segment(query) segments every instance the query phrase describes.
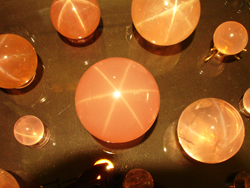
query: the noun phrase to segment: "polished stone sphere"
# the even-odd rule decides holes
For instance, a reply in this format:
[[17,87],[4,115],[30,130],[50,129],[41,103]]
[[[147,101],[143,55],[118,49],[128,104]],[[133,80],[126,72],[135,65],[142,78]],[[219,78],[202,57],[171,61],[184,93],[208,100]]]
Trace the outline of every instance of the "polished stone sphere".
[[33,47],[27,40],[20,36],[13,34],[2,34],[0,37],[0,87],[5,89],[22,88],[30,84],[34,78],[36,73],[37,65],[37,55]]
[[42,122],[39,118],[36,117],[31,115],[26,115],[28,116],[24,116],[18,119],[14,126],[14,135],[17,141],[22,144],[28,146],[34,145],[36,144],[43,138],[44,134],[44,126]]
[[91,35],[96,29],[99,24],[100,20],[100,9],[98,4],[96,0],[54,0],[52,4],[50,13],[51,19],[52,22],[55,28],[59,33],[67,38],[72,39],[79,39],[77,40],[83,39]]
[[154,182],[152,177],[150,173],[143,169],[132,169],[134,170],[130,170],[126,175],[124,179],[123,186],[123,188],[154,188]]
[[0,188],[20,188],[16,180],[11,174],[6,171],[2,169],[0,169]]
[[84,73],[77,86],[75,97],[75,104],[77,113],[80,120],[84,127],[94,136],[103,141],[115,143],[121,143],[131,141],[143,135],[153,124],[158,114],[160,103],[160,96],[158,86],[154,78],[148,70],[138,63],[129,59],[116,57],[102,60],[93,65]]
[[133,0],[132,5],[131,11],[133,23],[136,29],[141,36],[148,41],[154,44],[163,46],[167,46],[176,44],[181,42],[190,36],[195,29],[198,23],[200,16],[201,11],[200,4],[200,0],[186,0],[182,1],[170,0]]
[[179,119],[178,124],[177,130],[178,136],[179,141],[182,147],[189,156],[198,161],[206,163],[219,163],[227,160],[232,157],[238,152],[242,145],[244,140],[245,132],[244,124],[240,114],[234,107],[225,101],[220,99],[212,98],[204,98],[206,99],[201,99],[191,104],[184,110]]
[[228,55],[234,55],[240,53],[246,46],[248,42],[248,33],[245,27],[241,24],[237,22],[233,21],[227,21],[218,26],[215,31],[213,37],[214,45],[218,50],[220,52],[223,54]]
[[245,115],[249,117],[250,117],[250,87],[244,94],[242,99],[240,100],[239,107],[241,112]]

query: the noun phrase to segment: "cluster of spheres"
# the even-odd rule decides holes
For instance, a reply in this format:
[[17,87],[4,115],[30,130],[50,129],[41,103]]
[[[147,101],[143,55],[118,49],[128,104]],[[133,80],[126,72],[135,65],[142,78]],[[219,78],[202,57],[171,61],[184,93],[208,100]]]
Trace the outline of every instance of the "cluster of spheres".
[[75,105],[78,116],[81,122],[88,131],[88,132],[99,139],[107,142],[118,143],[128,142],[136,139],[145,134],[153,124],[158,114],[160,103],[160,96],[158,86],[154,78],[148,70],[138,63],[132,60],[124,58],[115,57],[102,60],[93,65],[84,73],[77,86],[75,97]]
[[33,80],[35,76],[37,67],[37,55],[33,47],[27,40],[20,36],[13,34],[2,34],[0,37],[0,87],[5,89],[22,88],[30,84]]
[[213,37],[214,45],[217,49],[217,50],[223,54],[228,55],[234,55],[240,53],[246,46],[248,42],[248,33],[245,27],[241,24],[237,22],[233,21],[228,21],[219,25],[216,29]]
[[92,35],[98,26],[100,21],[100,9],[98,4],[96,0],[54,0],[52,4],[50,12],[51,20],[55,28],[60,34],[69,39],[82,40]]
[[201,11],[200,2],[199,0],[186,0],[182,1],[170,0],[133,0],[131,10],[133,23],[136,29],[141,36],[148,41],[154,44],[164,46],[168,46],[176,44],[181,42],[190,36],[196,28],[199,21]]
[[244,140],[245,132],[244,124],[240,114],[234,107],[225,101],[220,99],[212,98],[204,98],[206,99],[201,99],[191,104],[184,110],[179,119],[177,130],[178,136],[179,141],[182,147],[189,156],[198,161],[206,163],[219,163],[227,160],[233,156],[238,152],[242,145]]

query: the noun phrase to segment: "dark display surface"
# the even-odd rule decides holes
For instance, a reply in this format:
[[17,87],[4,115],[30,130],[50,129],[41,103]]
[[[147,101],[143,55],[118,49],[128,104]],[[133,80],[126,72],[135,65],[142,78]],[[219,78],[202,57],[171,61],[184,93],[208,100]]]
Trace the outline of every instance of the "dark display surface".
[[[142,39],[133,26],[131,15],[131,0],[98,0],[101,12],[101,21],[94,36],[94,40],[84,45],[78,46],[72,45],[54,29],[50,17],[50,7],[53,1],[32,1],[0,0],[0,34],[10,33],[22,36],[32,44],[38,54],[38,67],[35,79],[30,86],[20,90],[10,89],[0,89],[0,168],[7,170],[16,178],[21,188],[38,188],[41,184],[51,188],[76,178],[98,160],[105,157],[114,163],[116,173],[125,174],[131,169],[140,168],[147,170],[155,180],[155,187],[178,188],[184,188],[188,187],[197,188],[225,187],[225,183],[230,175],[242,170],[250,171],[250,132],[248,118],[243,117],[245,125],[245,139],[241,148],[237,154],[227,161],[217,164],[206,164],[195,161],[188,156],[181,148],[176,137],[176,125],[183,110],[190,104],[196,100],[209,97],[223,99],[237,108],[240,100],[245,91],[250,87],[250,49],[248,44],[246,48],[248,52],[242,52],[240,62],[233,58],[227,62],[219,65],[212,62],[204,63],[204,59],[211,54],[210,47],[215,29],[223,22],[233,20],[241,23],[250,33],[250,7],[245,0],[201,0],[201,13],[200,20],[196,29],[186,40],[174,46],[164,47],[155,46]],[[137,142],[126,145],[107,145],[92,137],[83,126],[77,116],[75,105],[75,93],[77,85],[84,72],[95,63],[108,57],[123,57],[131,59],[139,63],[149,70],[154,77],[158,85],[161,97],[159,115],[150,130]],[[50,140],[46,146],[40,149],[32,149],[17,142],[13,134],[13,128],[16,121],[24,115],[33,115],[38,117],[50,128],[51,136]]]

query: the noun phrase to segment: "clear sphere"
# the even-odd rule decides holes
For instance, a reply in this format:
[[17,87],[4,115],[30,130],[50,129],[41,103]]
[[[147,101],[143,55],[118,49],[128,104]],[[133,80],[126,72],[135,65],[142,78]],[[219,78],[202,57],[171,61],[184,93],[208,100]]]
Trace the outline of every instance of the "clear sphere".
[[191,104],[184,110],[179,119],[177,131],[179,141],[182,147],[188,155],[198,161],[206,163],[219,163],[227,160],[233,156],[238,152],[242,145],[244,140],[245,132],[244,124],[240,114],[233,106],[226,102],[222,100],[213,98],[204,98],[206,99],[201,99]]
[[234,55],[240,53],[246,46],[248,42],[248,34],[246,28],[241,24],[237,22],[233,21],[227,21],[218,26],[215,31],[213,37],[214,45],[222,54],[229,55]]
[[126,175],[123,183],[123,187],[126,188],[153,188],[154,186],[154,182],[152,177],[150,173],[145,170],[141,169],[132,169],[134,170],[130,170]]
[[143,38],[152,43],[157,45],[166,46],[173,45],[181,42],[191,35],[195,29],[199,21],[201,9],[199,0],[186,0],[182,1],[170,0],[133,0],[131,9],[132,19],[135,27],[138,32]]
[[26,86],[32,81],[35,76],[37,67],[37,55],[33,47],[27,40],[20,36],[13,34],[2,34],[0,37],[0,87],[6,89],[21,88]]
[[250,87],[244,94],[242,99],[240,100],[239,107],[241,112],[245,115],[249,117],[250,117]]
[[44,134],[44,126],[42,122],[39,118],[36,117],[31,115],[21,117],[15,124],[14,127],[14,135],[17,141],[22,144],[27,146],[31,146],[36,144],[43,138]]
[[88,131],[94,136],[101,140],[116,143],[121,143],[131,141],[143,135],[153,124],[158,114],[160,103],[160,96],[158,86],[155,80],[149,71],[144,67],[138,63],[129,59],[116,57],[102,60],[91,66],[83,75],[79,82],[76,90],[75,101],[76,111],[81,122]]
[[2,169],[0,169],[0,188],[20,188],[16,180],[11,174],[6,171]]
[[52,22],[56,30],[61,34],[67,38],[72,39],[83,39],[87,37],[93,33],[95,31],[99,24],[100,20],[100,9],[97,1],[95,0],[70,0],[72,1],[64,0],[54,0],[52,4],[50,13],[51,19]]

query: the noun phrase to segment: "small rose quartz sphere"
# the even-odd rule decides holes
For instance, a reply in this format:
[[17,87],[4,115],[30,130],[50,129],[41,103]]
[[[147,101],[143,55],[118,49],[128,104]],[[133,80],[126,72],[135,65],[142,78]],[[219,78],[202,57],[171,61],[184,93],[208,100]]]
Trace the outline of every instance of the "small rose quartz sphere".
[[22,144],[27,146],[31,146],[36,144],[39,143],[44,136],[44,126],[41,120],[38,118],[34,116],[30,115],[27,115],[22,117],[15,123],[14,128],[14,135],[17,141]]
[[37,65],[37,55],[33,47],[27,40],[20,36],[13,34],[2,34],[0,37],[0,87],[5,89],[22,88],[30,84],[34,78],[36,73]]
[[240,101],[239,108],[240,106],[240,111],[245,115],[249,117],[250,117],[250,87],[244,94],[242,99]]
[[223,54],[228,55],[234,55],[240,53],[246,46],[248,42],[248,34],[246,28],[241,24],[237,22],[233,21],[227,21],[218,26],[215,31],[213,37],[214,45],[218,50],[220,52]]
[[20,188],[16,180],[11,174],[6,171],[2,169],[0,169],[0,188]]
[[124,179],[123,186],[123,188],[154,188],[154,182],[152,177],[150,173],[143,169],[132,169],[134,170],[130,170],[126,175]]
[[129,59],[116,57],[102,60],[91,66],[83,75],[79,82],[76,90],[75,101],[76,110],[79,118],[84,127],[94,136],[104,141],[115,143],[121,143],[131,141],[143,135],[153,124],[158,114],[160,103],[160,96],[158,86],[155,80],[149,71],[144,67],[138,63]]
[[227,160],[236,154],[242,146],[244,139],[245,132],[244,125],[243,121],[240,114],[233,106],[226,102],[220,99],[210,98],[204,98],[206,99],[201,99],[191,104],[184,110],[179,119],[177,130],[178,136],[179,141],[182,147],[189,156],[198,161],[206,163],[219,163]]
[[138,32],[143,38],[152,43],[157,45],[166,46],[173,45],[181,42],[191,35],[195,29],[198,23],[200,16],[201,9],[199,0],[185,0],[181,1],[171,0],[133,0],[132,5],[131,11],[132,15],[132,19],[135,27]]
[[99,24],[100,20],[100,9],[98,4],[96,0],[54,0],[52,4],[50,13],[51,19],[52,22],[56,30],[61,34],[67,38],[72,39],[83,39],[91,35],[95,31]]

